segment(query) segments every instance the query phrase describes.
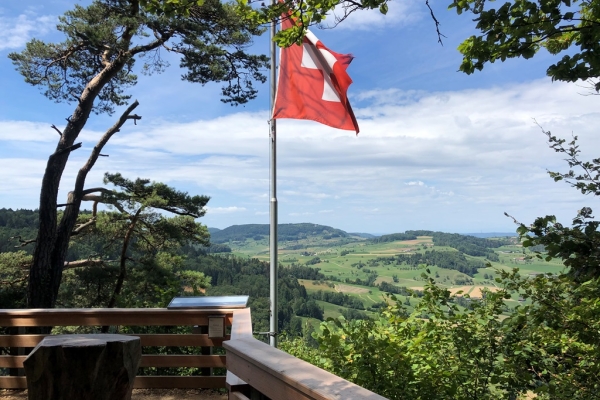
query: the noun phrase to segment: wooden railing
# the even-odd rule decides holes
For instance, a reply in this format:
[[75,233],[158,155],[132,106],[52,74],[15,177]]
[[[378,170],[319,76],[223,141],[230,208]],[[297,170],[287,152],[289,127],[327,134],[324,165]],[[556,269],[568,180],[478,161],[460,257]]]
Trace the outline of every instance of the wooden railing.
[[[105,326],[133,327],[164,326],[194,326],[191,334],[131,334],[141,338],[142,354],[140,369],[151,367],[187,367],[206,368],[227,367],[227,376],[159,376],[137,375],[133,388],[229,388],[229,399],[248,400],[259,393],[273,400],[336,400],[349,399],[386,400],[380,396],[257,340],[253,338],[250,309],[239,309],[172,309],[44,309],[0,310],[0,327],[19,328],[27,327],[62,326],[98,327]],[[5,355],[7,349],[15,350],[35,347],[46,335],[32,334],[0,334],[0,368],[21,368],[26,355]],[[226,355],[211,355],[206,351],[201,355],[144,354],[144,347],[199,347],[205,350],[223,346],[227,351]],[[226,328],[224,338],[212,338],[205,333],[210,317],[222,317]],[[0,376],[0,389],[22,389],[27,387],[25,376]]]
[[273,400],[283,399],[288,400],[340,400],[353,399],[376,400],[386,400],[385,398],[286,353],[270,346],[253,338],[250,324],[251,320],[249,308],[234,311],[231,339],[223,344],[227,352],[227,386],[229,390],[229,399],[246,400],[257,397],[257,392]]
[[[22,328],[20,327],[67,326],[100,327],[104,326],[137,327],[160,326],[190,326],[190,334],[131,334],[141,338],[142,354],[140,369],[151,367],[192,367],[209,369],[218,367],[225,368],[226,364],[225,355],[211,355],[210,348],[221,347],[224,340],[229,340],[228,327],[232,326],[233,309],[205,309],[201,310],[185,309],[168,310],[164,309],[26,309],[22,310],[0,310],[0,327]],[[225,388],[225,375],[219,376],[153,376],[137,375],[134,388]],[[12,353],[24,353],[15,350],[34,347],[47,335],[25,334],[0,334],[0,368],[21,368],[26,355],[9,355],[2,351],[10,348]],[[203,348],[202,355],[175,354],[144,354],[144,347],[179,347],[187,346]],[[222,317],[225,325],[225,336],[221,338],[210,338],[203,327],[208,327],[209,317]],[[0,376],[0,389],[18,389],[27,387],[25,376]]]

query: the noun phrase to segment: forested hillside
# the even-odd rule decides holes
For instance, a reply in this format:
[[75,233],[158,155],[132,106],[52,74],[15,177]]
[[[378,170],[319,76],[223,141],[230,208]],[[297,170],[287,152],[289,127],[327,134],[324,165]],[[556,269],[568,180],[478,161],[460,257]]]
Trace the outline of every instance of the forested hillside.
[[[380,240],[341,236],[336,242],[334,228],[304,224],[283,232],[291,240],[280,240],[278,332],[282,333],[281,348],[391,398],[433,398],[441,390],[452,400],[457,387],[448,381],[448,371],[468,371],[464,379],[502,379],[509,384],[478,383],[478,388],[505,398],[531,389],[538,383],[552,380],[541,374],[533,384],[528,365],[549,370],[569,362],[571,353],[579,358],[570,369],[578,371],[599,358],[589,343],[597,343],[597,303],[588,303],[589,291],[598,291],[598,285],[580,286],[562,274],[564,263],[536,261],[537,246],[527,250],[511,239],[485,239],[425,230],[388,235]],[[95,228],[73,237],[57,304],[61,307],[107,307],[114,298],[116,307],[164,307],[176,295],[250,295],[254,333],[269,331],[269,290],[268,263],[239,249],[263,252],[265,237],[255,238],[265,227],[237,226],[229,231],[244,243],[182,240],[166,235],[160,229],[182,221],[154,215],[141,232],[135,232],[125,258],[120,258],[122,232],[118,213],[98,213]],[[35,212],[2,210],[0,231],[5,245],[0,253],[0,308],[25,307],[25,279],[33,243],[25,244],[36,228]],[[121,290],[115,295],[123,264],[124,259],[127,271]],[[558,371],[556,375],[570,382],[571,376]],[[548,324],[529,323],[532,317]],[[570,342],[560,342],[562,335],[567,335]],[[511,270],[514,265],[522,268],[521,273]],[[229,230],[213,230],[213,236]],[[91,214],[82,213],[82,222]],[[423,379],[427,383],[411,386]]]
[[[278,237],[280,241],[287,241],[300,240],[309,237],[320,237],[327,239],[347,237],[349,235],[344,231],[327,226],[309,223],[301,223],[297,224],[278,224]],[[211,241],[214,243],[224,243],[230,241],[242,241],[249,239],[260,240],[269,236],[269,224],[248,224],[246,225],[234,225],[221,230],[211,232]]]
[[[22,240],[28,240],[34,238],[39,224],[37,211],[27,210],[18,210],[14,211],[10,209],[1,208],[0,211],[0,252],[14,251],[20,244],[19,239],[19,235]],[[14,240],[10,238],[14,236]]]
[[492,249],[498,248],[505,245],[509,245],[515,243],[514,240],[506,239],[501,239],[493,240],[464,235],[439,232],[425,231],[407,231],[407,234],[413,234],[417,236],[431,236],[434,244],[438,246],[448,246],[456,249],[466,254],[473,256],[479,256],[486,257],[492,261],[497,261],[497,257],[494,257]]
[[[364,318],[381,307],[386,292],[408,296],[421,293],[418,280],[424,266],[433,267],[444,283],[467,284],[484,281],[478,271],[486,265],[480,255],[495,261],[498,257],[493,249],[506,244],[506,240],[490,240],[432,231],[412,231],[368,239],[350,235],[341,230],[327,226],[306,223],[279,225],[279,239],[281,252],[279,319],[281,331],[301,332],[301,317],[323,320],[324,316],[344,315],[351,318]],[[268,242],[269,225],[237,225],[222,229],[210,229],[210,243],[193,243],[180,239],[169,239],[157,230],[151,238],[145,230],[134,235],[125,257],[121,258],[123,232],[117,216],[105,211],[98,215],[95,228],[72,238],[58,303],[62,307],[165,306],[173,296],[205,293],[209,295],[249,294],[256,331],[267,331],[269,286],[267,262],[239,253],[237,243],[262,243],[263,249]],[[0,278],[5,283],[0,294],[5,307],[22,307],[25,303],[24,287],[28,261],[34,244],[27,241],[35,237],[38,214],[34,211],[1,209],[0,214],[1,262]],[[398,243],[419,243],[422,250],[385,256],[365,257],[362,248],[373,248],[375,252],[386,251],[376,249],[396,248]],[[345,284],[362,286],[373,295],[367,296],[349,292]],[[347,269],[331,269],[348,258]],[[82,221],[90,218],[90,211],[82,211]],[[168,218],[152,226],[149,219],[147,227],[168,223]],[[411,280],[399,280],[397,276],[410,276]],[[320,281],[329,286],[312,287]],[[148,247],[148,240],[159,242]],[[446,246],[440,251],[435,246]],[[335,246],[343,246],[334,251]]]
[[412,240],[417,239],[417,235],[406,233],[396,233],[392,234],[389,234],[369,239],[369,242],[374,243],[383,243],[388,242],[408,240]]
[[[249,304],[253,310],[253,322],[255,331],[268,331],[269,293],[268,264],[253,258],[237,257],[230,254],[231,250],[227,245],[212,243],[208,245],[189,244],[164,246],[138,247],[145,237],[139,236],[127,250],[127,274],[116,300],[116,307],[165,307],[172,297],[182,295],[222,295],[245,294],[250,296]],[[111,228],[113,222],[104,219],[110,214],[100,213],[98,219],[104,228],[97,228],[84,235],[74,236],[66,259],[78,266],[66,265],[57,303],[59,307],[105,307],[109,304],[119,278],[120,270],[118,261],[122,247],[112,245],[118,241],[118,232]],[[34,243],[28,241],[35,237],[37,228],[37,212],[29,210],[0,209],[0,308],[25,307],[27,265],[30,261]],[[303,266],[295,268],[284,268],[280,269],[279,317],[280,331],[300,332],[302,324],[299,316],[323,320],[323,309],[309,296],[297,278],[321,278],[317,270]],[[285,229],[288,235],[307,235],[307,225]],[[316,232],[337,232],[333,228],[317,227]],[[255,226],[240,230],[254,233]],[[81,260],[94,261],[79,265]],[[89,216],[91,212],[82,212],[82,216]],[[103,229],[107,229],[111,233],[107,236]]]

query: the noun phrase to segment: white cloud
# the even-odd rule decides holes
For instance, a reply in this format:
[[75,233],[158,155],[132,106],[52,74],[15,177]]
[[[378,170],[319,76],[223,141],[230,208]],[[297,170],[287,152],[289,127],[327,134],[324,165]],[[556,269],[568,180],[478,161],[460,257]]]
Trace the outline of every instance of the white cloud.
[[[526,222],[548,213],[571,217],[585,199],[564,185],[551,182],[545,170],[566,170],[561,156],[546,148],[545,138],[534,120],[557,135],[568,137],[572,132],[580,137],[584,159],[596,158],[600,140],[594,129],[600,122],[599,97],[581,97],[577,86],[544,81],[517,85],[440,93],[406,92],[395,89],[360,93],[362,107],[355,107],[362,133],[357,137],[351,132],[337,130],[308,121],[281,120],[278,124],[278,194],[281,222],[302,222],[319,215],[318,222],[355,231],[396,231],[408,229],[430,229],[470,231],[512,229],[512,223],[502,215],[505,210]],[[127,126],[103,150],[111,157],[101,159],[88,180],[89,186],[99,184],[104,171],[119,171],[128,177],[144,177],[163,182],[189,192],[208,194],[219,207],[209,208],[208,216],[213,226],[238,223],[264,223],[269,200],[269,143],[265,112],[233,114],[229,116],[186,123],[176,123],[147,119],[136,126]],[[4,133],[0,137],[0,187],[5,206],[16,206],[7,197],[27,192],[36,200],[45,160],[50,152],[45,148],[35,160],[17,159],[5,149],[24,143],[13,135]],[[4,120],[0,132],[17,131],[28,137],[27,147],[56,140],[47,126]],[[83,147],[71,156],[61,188],[65,193],[71,186],[76,172],[87,156]],[[86,131],[84,147],[89,149],[100,132]]]
[[[39,197],[39,191],[42,175],[46,164],[44,160],[24,158],[0,158],[0,199],[0,203],[4,203],[0,207],[15,208],[36,208],[40,206],[36,202]],[[6,204],[7,200],[10,204]]]
[[53,124],[36,122],[20,121],[0,120],[0,141],[42,142],[46,142],[55,143],[60,135],[50,127]]
[[[387,14],[382,14],[379,9],[369,10],[361,10],[350,14],[343,23],[339,24],[335,29],[344,30],[357,30],[364,31],[381,30],[393,25],[404,26],[412,24],[422,19],[425,14],[422,3],[414,0],[407,0],[405,1],[388,3],[389,8]],[[334,11],[328,17],[322,25],[329,27],[333,26],[336,22],[346,14],[344,7],[340,5],[336,7]]]
[[15,49],[23,47],[28,40],[35,36],[41,36],[47,33],[52,29],[56,22],[56,17],[48,15],[37,16],[32,13],[25,13],[12,18],[6,17],[0,15],[0,51],[8,49]]
[[227,214],[241,212],[246,211],[246,207],[229,206],[231,207],[212,207],[208,206],[206,207],[207,213],[214,214]]
[[315,214],[311,212],[292,212],[294,213],[289,213],[288,215],[293,217],[300,216],[309,216]]

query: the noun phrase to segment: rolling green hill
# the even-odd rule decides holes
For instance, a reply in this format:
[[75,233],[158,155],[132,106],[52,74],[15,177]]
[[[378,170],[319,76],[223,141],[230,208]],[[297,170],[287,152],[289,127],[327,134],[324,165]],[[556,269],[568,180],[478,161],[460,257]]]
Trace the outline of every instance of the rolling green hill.
[[[479,238],[472,236],[431,231],[410,231],[374,237],[364,234],[353,234],[328,226],[309,223],[279,225],[279,260],[283,277],[288,277],[291,287],[295,287],[294,278],[306,289],[305,301],[293,309],[294,314],[306,317],[310,313],[300,307],[311,299],[321,307],[326,316],[344,315],[359,318],[377,311],[388,300],[387,293],[395,293],[409,309],[415,305],[426,281],[422,274],[428,272],[438,283],[452,292],[461,291],[480,298],[483,288],[494,290],[496,271],[519,267],[522,274],[557,273],[565,267],[557,261],[549,263],[530,257],[530,250],[524,250],[515,238]],[[181,252],[188,256],[187,267],[204,273],[212,278],[211,293],[246,293],[250,287],[256,295],[258,287],[268,288],[265,263],[251,264],[269,260],[269,226],[265,224],[236,225],[223,229],[210,228],[212,246],[204,248],[186,246]],[[0,237],[5,245],[0,251],[14,251],[18,242],[8,238],[20,234],[34,238],[37,212],[25,210],[16,211],[1,209],[0,214]],[[260,285],[253,276],[258,270],[262,276]],[[519,299],[512,299],[507,301],[516,303]],[[23,250],[32,250],[30,245]]]
[[[306,239],[310,237],[315,238],[321,238],[325,240],[336,238],[344,238],[350,235],[344,231],[327,226],[310,223],[301,223],[297,224],[278,224],[278,236],[280,241],[290,241]],[[270,228],[268,224],[248,224],[244,225],[234,225],[221,230],[211,230],[211,241],[214,243],[224,243],[232,241],[244,241],[248,239],[260,240],[269,237]]]

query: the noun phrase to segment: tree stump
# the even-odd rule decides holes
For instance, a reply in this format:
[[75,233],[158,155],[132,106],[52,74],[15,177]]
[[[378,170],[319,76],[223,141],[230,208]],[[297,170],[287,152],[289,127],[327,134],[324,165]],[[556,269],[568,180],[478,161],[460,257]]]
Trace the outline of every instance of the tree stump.
[[141,357],[141,347],[139,337],[111,334],[86,334],[82,335],[66,335],[48,336],[39,343],[23,363],[27,378],[28,398],[32,400],[130,400],[134,381]]

